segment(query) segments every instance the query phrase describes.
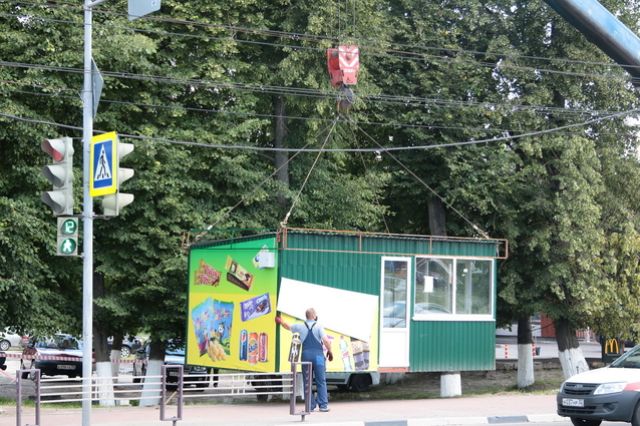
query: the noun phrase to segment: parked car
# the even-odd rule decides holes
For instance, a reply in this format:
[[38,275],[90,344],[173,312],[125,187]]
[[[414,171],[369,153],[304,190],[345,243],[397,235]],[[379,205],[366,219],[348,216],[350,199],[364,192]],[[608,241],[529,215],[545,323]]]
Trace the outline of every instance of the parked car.
[[[23,351],[20,365],[22,369],[41,369],[41,375],[55,376],[60,375],[65,375],[72,379],[78,376],[82,376],[82,346],[80,341],[74,337],[68,334],[57,334],[51,337],[30,340],[27,346]],[[21,374],[24,380],[29,377],[30,373],[26,372]]]
[[7,367],[6,362],[6,355],[5,353],[0,351],[0,370],[6,370]]
[[628,351],[609,366],[584,372],[573,376],[563,383],[557,397],[557,411],[560,416],[569,417],[575,426],[598,426],[603,421],[618,421],[631,422],[633,426],[640,426],[640,345]]
[[[142,348],[143,344],[141,339],[137,337],[133,336],[125,336],[122,341],[120,348],[121,352],[121,358],[126,358],[135,353]],[[109,337],[107,343],[110,350],[113,344],[113,337]]]
[[5,331],[0,331],[0,351],[8,351],[12,347],[21,347],[25,341],[25,339],[28,340],[28,336],[23,336],[12,332],[7,329],[3,330]]
[[[207,367],[185,365],[185,349],[184,344],[180,341],[172,340],[166,343],[164,365],[184,365],[183,375],[192,377],[184,377],[183,382],[185,386],[192,385],[201,388],[208,387]],[[140,383],[146,374],[150,351],[150,342],[146,342],[137,352],[133,365],[133,374],[135,383]],[[167,387],[174,387],[178,380],[178,372],[175,370],[169,370],[167,377],[167,383],[174,384]]]

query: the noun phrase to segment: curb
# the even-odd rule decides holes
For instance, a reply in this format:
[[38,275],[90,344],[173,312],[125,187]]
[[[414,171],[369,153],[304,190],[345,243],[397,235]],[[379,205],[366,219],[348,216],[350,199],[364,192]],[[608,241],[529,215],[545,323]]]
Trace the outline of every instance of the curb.
[[[496,416],[480,417],[466,417],[432,418],[377,421],[356,421],[338,422],[314,423],[315,426],[442,426],[465,425],[490,424],[506,424],[529,423],[543,423],[566,422],[567,419],[556,414],[533,414],[530,415]],[[284,424],[276,426],[286,426]]]

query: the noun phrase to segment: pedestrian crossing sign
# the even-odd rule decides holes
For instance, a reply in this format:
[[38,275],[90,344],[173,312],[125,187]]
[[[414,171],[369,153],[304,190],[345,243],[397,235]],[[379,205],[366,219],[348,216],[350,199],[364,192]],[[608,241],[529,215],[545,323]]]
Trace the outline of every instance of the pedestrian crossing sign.
[[91,139],[90,150],[90,157],[91,161],[90,172],[90,193],[91,197],[97,197],[116,193],[117,189],[117,153],[118,137],[115,131],[95,136]]

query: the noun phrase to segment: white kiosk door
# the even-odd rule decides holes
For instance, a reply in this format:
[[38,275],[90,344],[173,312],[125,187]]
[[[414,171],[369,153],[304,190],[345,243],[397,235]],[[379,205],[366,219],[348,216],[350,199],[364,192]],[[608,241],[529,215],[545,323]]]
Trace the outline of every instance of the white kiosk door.
[[381,273],[381,318],[380,335],[379,366],[383,368],[404,368],[409,367],[409,321],[411,285],[411,258],[401,257],[382,257]]

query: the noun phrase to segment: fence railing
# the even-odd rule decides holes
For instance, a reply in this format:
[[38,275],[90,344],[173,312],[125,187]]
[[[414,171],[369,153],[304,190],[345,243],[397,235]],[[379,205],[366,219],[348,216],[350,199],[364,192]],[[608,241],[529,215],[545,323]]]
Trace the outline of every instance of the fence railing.
[[[138,401],[136,405],[159,405],[160,420],[170,422],[175,426],[183,419],[185,402],[189,400],[226,397],[255,397],[259,400],[266,400],[271,396],[289,397],[290,403],[290,415],[301,416],[302,422],[310,412],[311,388],[311,372],[310,363],[304,362],[291,363],[291,372],[265,373],[248,372],[185,374],[183,365],[162,365],[160,375],[146,375],[140,382],[130,381],[122,376],[104,377],[92,376],[89,395],[83,393],[83,378],[42,378],[40,369],[21,369],[16,372],[16,426],[24,426],[25,408],[23,401],[26,382],[34,382],[34,415],[35,423],[28,426],[42,426],[42,406],[48,404],[71,403],[79,403],[87,399],[97,402],[109,401],[109,405],[132,405],[132,401]],[[300,395],[305,399],[302,409],[297,409],[296,398],[299,381],[303,374],[307,375],[304,388]],[[168,414],[170,406],[175,406],[175,414]]]

